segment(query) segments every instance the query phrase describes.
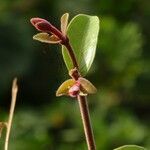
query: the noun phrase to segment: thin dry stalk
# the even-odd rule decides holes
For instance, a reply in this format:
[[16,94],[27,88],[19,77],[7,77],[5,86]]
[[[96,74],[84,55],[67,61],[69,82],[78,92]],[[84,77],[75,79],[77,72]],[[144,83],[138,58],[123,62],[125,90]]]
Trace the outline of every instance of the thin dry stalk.
[[12,96],[10,109],[9,116],[8,120],[6,133],[5,144],[5,150],[8,150],[8,147],[10,134],[12,123],[14,112],[16,101],[18,89],[17,83],[17,79],[16,77],[13,81],[12,86]]

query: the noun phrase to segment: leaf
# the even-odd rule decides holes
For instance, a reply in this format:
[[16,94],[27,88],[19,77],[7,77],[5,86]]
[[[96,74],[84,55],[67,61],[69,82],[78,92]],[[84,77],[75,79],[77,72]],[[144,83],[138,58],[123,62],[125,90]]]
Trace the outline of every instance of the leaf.
[[83,91],[81,92],[89,94],[93,94],[97,92],[97,90],[93,84],[91,82],[84,78],[81,77],[77,80],[80,82],[83,89]]
[[[70,43],[72,47],[76,57],[77,61],[79,65],[79,70],[82,76],[86,75],[88,71],[90,68],[95,56],[97,42],[99,29],[99,18],[96,16],[92,16],[81,14],[79,14],[72,19],[68,26],[67,31],[67,36],[69,37]],[[64,60],[69,71],[70,70],[74,68],[74,67],[69,55],[65,47],[63,45],[62,47],[62,51]]]
[[35,40],[37,40],[41,42],[47,43],[54,44],[60,43],[61,41],[59,38],[54,35],[50,35],[47,33],[39,33],[33,36],[34,41]]
[[126,146],[122,146],[118,148],[114,149],[115,150],[147,150],[145,148],[135,145],[124,145]]
[[73,86],[76,82],[76,81],[72,79],[69,79],[67,80],[61,84],[57,91],[56,92],[56,96],[68,95],[68,92],[69,88]]
[[1,137],[2,132],[5,126],[6,127],[7,127],[7,123],[5,122],[0,122],[0,139]]
[[69,15],[70,14],[66,13],[62,15],[61,20],[61,30],[64,36],[65,34],[66,36],[67,27],[68,23]]

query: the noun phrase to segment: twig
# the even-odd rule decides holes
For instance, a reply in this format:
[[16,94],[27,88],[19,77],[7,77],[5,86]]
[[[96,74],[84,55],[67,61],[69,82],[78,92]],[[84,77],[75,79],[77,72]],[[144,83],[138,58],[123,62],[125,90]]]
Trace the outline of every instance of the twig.
[[[88,148],[88,150],[96,150],[95,140],[94,137],[92,127],[90,121],[89,109],[88,107],[87,98],[86,96],[82,96],[78,95],[78,97],[77,97],[79,105],[80,111],[81,116],[84,129],[86,140]],[[80,73],[78,72],[79,66],[77,62],[77,60],[74,53],[72,48],[69,42],[69,39],[66,43],[65,41],[64,44],[66,47],[69,53],[71,59],[73,63],[75,69],[76,67],[77,71],[74,75],[73,73],[72,76],[76,81],[80,77]]]
[[[40,18],[32,18],[31,21],[32,25],[38,30],[44,32],[51,33],[57,37],[61,40],[60,44],[66,47],[67,50],[73,65],[72,70],[69,71],[69,74],[73,79],[78,80],[79,77],[81,77],[79,70],[79,66],[77,60],[77,59],[74,52],[72,48],[72,46],[69,41],[69,39],[66,34],[66,33],[64,34],[49,22],[47,20]],[[96,148],[93,135],[92,128],[90,124],[89,110],[88,107],[86,97],[81,96],[77,95],[80,109],[80,111],[83,123],[85,135],[86,137],[86,141],[88,146],[88,150],[96,150]],[[76,72],[71,72],[75,70],[76,68]],[[61,18],[61,22],[62,24],[62,20]]]
[[17,95],[18,89],[17,83],[17,79],[16,77],[13,81],[12,88],[12,94],[11,103],[9,115],[7,126],[6,134],[5,143],[5,150],[8,150],[8,146],[10,134],[12,123],[13,116],[16,102]]
[[93,135],[93,133],[91,125],[89,112],[87,100],[87,97],[83,96],[78,95],[80,96],[77,97],[80,109],[81,116],[84,128],[84,130],[86,138],[88,149],[89,150],[96,150],[96,147]]
[[77,60],[74,53],[72,49],[72,47],[69,42],[69,38],[68,41],[67,40],[64,44],[67,49],[69,53],[69,55],[72,61],[74,68],[79,69],[79,67],[77,61]]

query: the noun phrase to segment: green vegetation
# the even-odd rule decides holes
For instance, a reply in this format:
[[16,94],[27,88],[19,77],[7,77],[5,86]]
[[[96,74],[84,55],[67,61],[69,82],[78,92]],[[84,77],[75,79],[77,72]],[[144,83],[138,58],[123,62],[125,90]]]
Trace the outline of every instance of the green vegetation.
[[[150,150],[150,136],[149,132],[150,128],[149,116],[150,96],[149,90],[150,80],[150,73],[149,68],[150,64],[149,57],[149,46],[148,39],[150,39],[148,19],[150,15],[148,1],[144,0],[140,1],[131,0],[117,1],[112,0],[108,2],[104,0],[100,1],[73,1],[61,0],[49,1],[45,0],[41,1],[30,1],[20,0],[11,1],[1,0],[0,5],[0,38],[1,36],[0,48],[0,121],[3,121],[8,115],[8,110],[10,102],[10,88],[11,82],[15,75],[19,77],[19,94],[14,119],[13,128],[11,133],[10,146],[10,150],[31,150],[36,149],[41,150],[45,149],[60,150],[77,150],[86,149],[82,124],[80,119],[78,106],[76,101],[66,97],[56,98],[55,93],[61,81],[68,78],[67,72],[61,56],[61,51],[57,47],[47,45],[33,41],[31,37],[35,32],[29,23],[29,19],[34,16],[38,16],[45,18],[58,25],[57,19],[65,12],[69,12],[72,16],[80,13],[84,13],[99,16],[101,22],[101,26],[96,54],[96,57],[87,77],[97,87],[98,91],[96,95],[90,96],[89,100],[91,116],[97,147],[98,150],[105,150],[114,149],[125,144],[140,145]],[[0,141],[0,149],[2,149],[4,137],[3,135]]]

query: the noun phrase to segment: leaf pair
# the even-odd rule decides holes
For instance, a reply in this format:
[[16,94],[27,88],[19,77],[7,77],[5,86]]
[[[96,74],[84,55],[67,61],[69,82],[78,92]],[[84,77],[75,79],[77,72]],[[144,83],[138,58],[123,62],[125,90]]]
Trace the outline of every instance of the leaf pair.
[[[40,41],[40,42],[52,44],[57,44],[61,42],[61,39],[55,35],[54,34],[50,35],[49,33],[43,32],[41,33],[39,33],[33,36],[33,39],[36,40]],[[64,37],[65,36],[66,36],[67,27],[68,23],[69,14],[67,13],[65,13],[61,18],[61,31]]]
[[56,96],[69,95],[67,96],[71,95],[69,93],[69,89],[75,85],[76,84],[78,84],[82,85],[80,87],[79,95],[80,95],[84,96],[88,94],[92,94],[96,93],[97,89],[95,87],[91,82],[84,78],[80,77],[79,78],[76,82],[74,79],[69,79],[62,83],[58,89],[56,93]]
[[[38,30],[43,32],[37,34],[33,36],[33,39],[37,40],[41,42],[52,44],[55,44],[60,43],[61,45],[62,39],[66,40],[65,39],[67,36],[71,45],[79,66],[79,71],[82,76],[85,76],[89,70],[91,66],[95,56],[97,42],[99,29],[99,18],[96,16],[92,16],[81,14],[78,15],[73,18],[68,25],[68,21],[69,15],[70,14],[66,13],[61,17],[61,32],[47,21],[43,19],[39,18],[35,18],[35,22],[34,22],[32,20],[32,23]],[[64,60],[68,69],[69,70],[70,70],[74,68],[73,63],[67,50],[64,44],[62,47],[62,52]],[[36,20],[43,21],[43,24],[41,24],[40,29],[34,24],[38,21]],[[58,36],[52,32],[44,32],[49,30],[53,30],[54,28],[56,32],[57,32],[59,36]],[[40,25],[39,23],[36,25]]]

